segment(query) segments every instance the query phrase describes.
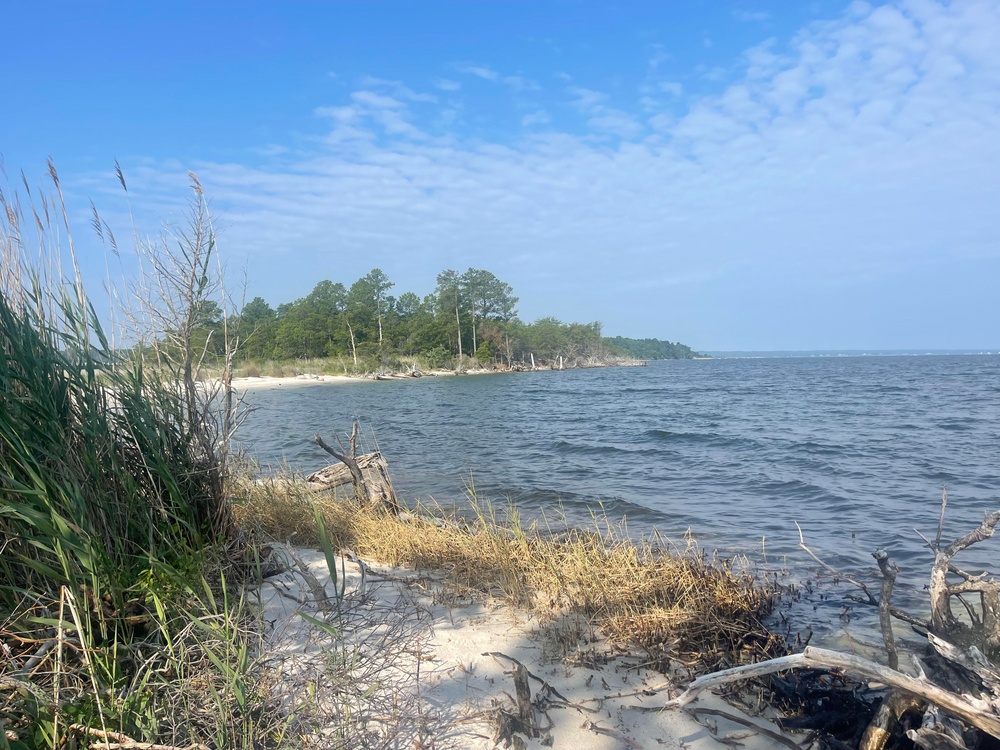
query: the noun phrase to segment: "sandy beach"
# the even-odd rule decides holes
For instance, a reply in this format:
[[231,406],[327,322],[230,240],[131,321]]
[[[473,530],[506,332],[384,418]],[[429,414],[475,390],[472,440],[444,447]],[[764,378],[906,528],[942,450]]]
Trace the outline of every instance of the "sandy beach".
[[[307,549],[277,546],[274,553],[284,560],[288,570],[265,580],[261,592],[267,626],[268,664],[284,702],[300,716],[297,729],[306,747],[321,747],[325,735],[343,737],[345,721],[361,722],[353,728],[383,740],[395,736],[399,747],[442,750],[446,748],[547,747],[592,750],[672,748],[716,750],[722,743],[756,749],[782,747],[795,740],[766,735],[780,732],[773,723],[749,717],[715,696],[705,694],[686,711],[655,711],[678,690],[662,674],[643,668],[643,655],[613,648],[583,622],[555,618],[546,621],[491,600],[473,601],[429,575],[359,560],[348,552],[337,558],[344,595],[339,603],[323,553]],[[763,733],[717,715],[720,711],[762,728]],[[537,732],[518,729],[521,718],[527,718]],[[334,663],[350,664],[338,673]]]
[[[403,375],[385,375],[374,378],[361,376],[300,374],[296,376],[273,377],[267,376],[233,378],[232,385],[236,391],[262,390],[283,387],[292,387],[316,385],[328,385],[369,382],[400,381],[411,381],[419,379]],[[439,370],[423,373],[422,377],[453,377],[459,374],[449,370]],[[468,370],[461,375],[475,375],[498,374],[490,370]]]
[[274,377],[266,376],[233,378],[232,382],[233,388],[237,391],[263,390],[282,387],[294,387],[316,385],[344,384],[349,383],[365,382],[366,378],[341,375],[300,375],[296,376]]

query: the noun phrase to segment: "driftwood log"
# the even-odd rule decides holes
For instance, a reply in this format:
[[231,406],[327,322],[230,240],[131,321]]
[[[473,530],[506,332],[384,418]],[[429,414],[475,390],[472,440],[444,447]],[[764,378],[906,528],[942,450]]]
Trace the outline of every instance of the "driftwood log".
[[664,704],[664,708],[682,708],[696,698],[700,692],[733,682],[794,669],[823,669],[846,674],[881,683],[940,706],[945,711],[962,719],[993,736],[1000,738],[1000,718],[991,702],[978,698],[955,694],[932,683],[925,677],[913,677],[860,657],[810,646],[801,653],[712,673],[696,679],[682,694]]
[[[832,569],[806,546],[800,532],[800,546],[820,565],[860,588],[865,595],[847,598],[877,608],[889,666],[852,655],[808,646],[801,653],[709,674],[694,680],[682,694],[664,704],[664,708],[683,708],[704,690],[743,680],[795,669],[817,669],[888,687],[888,692],[860,742],[860,750],[882,750],[904,715],[923,715],[919,725],[909,729],[905,734],[915,745],[926,750],[954,750],[967,748],[964,724],[1000,740],[1000,584],[987,572],[969,573],[954,565],[954,557],[967,548],[992,537],[1000,518],[1000,511],[985,514],[983,522],[975,529],[947,545],[941,541],[947,498],[943,493],[938,529],[934,541],[920,535],[935,555],[928,586],[931,615],[929,619],[916,617],[890,604],[897,570],[884,549],[873,553],[883,579],[878,598],[863,582]],[[910,654],[918,674],[914,676],[898,671],[899,662],[891,619],[903,620],[927,636],[928,646],[926,655]],[[955,597],[962,603],[966,617],[960,619],[951,608]],[[978,602],[968,601],[967,595],[978,597]]]
[[334,487],[351,482],[355,499],[365,505],[382,504],[397,515],[402,509],[394,490],[388,471],[387,463],[380,452],[358,455],[357,444],[359,425],[355,419],[346,448],[338,436],[339,451],[327,444],[318,433],[314,435],[314,440],[318,446],[339,461],[341,465],[331,465],[306,477],[307,482]]

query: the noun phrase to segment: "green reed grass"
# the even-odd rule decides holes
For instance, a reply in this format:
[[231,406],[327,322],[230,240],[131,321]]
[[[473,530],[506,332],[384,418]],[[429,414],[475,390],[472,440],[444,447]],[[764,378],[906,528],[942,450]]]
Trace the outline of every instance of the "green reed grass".
[[[139,346],[130,351],[113,348],[86,294],[75,262],[68,218],[60,198],[21,199],[0,191],[0,591],[0,749],[86,746],[103,732],[117,732],[139,740],[230,747],[265,747],[280,735],[280,722],[269,715],[252,646],[260,631],[230,560],[232,549],[225,485],[224,448],[181,380],[158,366],[152,378]],[[59,269],[59,247],[67,247],[75,272],[64,276]],[[57,195],[60,186],[54,169],[50,169]]]

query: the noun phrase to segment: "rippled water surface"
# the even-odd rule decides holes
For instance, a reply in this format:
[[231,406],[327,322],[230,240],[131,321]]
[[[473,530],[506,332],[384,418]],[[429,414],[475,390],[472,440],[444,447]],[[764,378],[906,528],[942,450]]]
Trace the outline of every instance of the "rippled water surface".
[[[913,529],[935,534],[942,486],[947,485],[950,499],[945,536],[954,536],[978,525],[984,510],[1000,508],[1000,357],[984,355],[743,359],[655,362],[646,367],[509,374],[277,388],[249,392],[256,409],[243,429],[242,440],[264,465],[286,462],[307,471],[326,464],[325,455],[309,441],[315,431],[329,437],[348,431],[354,415],[377,436],[401,495],[460,505],[470,478],[479,494],[494,499],[509,498],[530,512],[562,506],[572,519],[586,521],[591,507],[601,503],[609,515],[626,517],[635,535],[655,529],[676,540],[689,529],[704,547],[762,552],[793,567],[807,561],[798,547],[798,521],[811,548],[843,569],[872,568],[871,550],[884,545],[903,568],[901,596],[925,580],[930,558]],[[1000,556],[995,546],[984,545],[968,564],[986,564]]]

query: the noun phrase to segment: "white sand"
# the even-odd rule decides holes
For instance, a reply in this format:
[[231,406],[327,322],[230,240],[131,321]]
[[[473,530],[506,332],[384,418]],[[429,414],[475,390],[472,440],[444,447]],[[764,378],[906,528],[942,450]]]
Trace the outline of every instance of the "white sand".
[[[291,387],[313,385],[322,385],[370,382],[375,382],[375,379],[361,376],[300,374],[296,376],[275,377],[267,376],[233,378],[232,384],[235,390],[239,392],[251,390],[257,390],[281,387]],[[402,375],[379,376],[377,382],[394,381],[413,381],[418,379]],[[458,375],[453,371],[441,370],[423,373],[423,377],[448,377]],[[491,370],[471,370],[463,373],[463,375],[496,374]]]
[[268,389],[272,388],[326,384],[340,384],[365,381],[359,377],[328,375],[300,375],[285,377],[271,377],[267,376],[255,377],[241,377],[233,379],[232,384],[235,390],[239,391]]
[[[703,725],[685,711],[642,712],[633,707],[657,707],[676,691],[664,688],[664,676],[639,667],[643,655],[615,652],[584,624],[566,620],[554,625],[506,606],[470,602],[437,580],[410,571],[342,560],[346,593],[340,615],[329,599],[334,587],[322,552],[279,547],[275,553],[293,559],[292,569],[266,580],[261,592],[269,625],[269,651],[279,690],[288,705],[301,709],[298,730],[304,747],[321,747],[350,714],[354,730],[383,738],[395,735],[397,747],[441,750],[451,748],[491,749],[512,740],[512,747],[590,750],[673,748],[718,750],[721,741],[756,750],[783,746],[778,742],[720,717],[703,715]],[[539,738],[497,736],[500,711],[516,714],[514,658],[536,678],[528,679]],[[707,695],[692,704],[747,717],[715,696]],[[346,635],[342,642],[302,616],[334,623]],[[351,663],[339,679],[333,664]],[[773,732],[776,725],[752,719]]]

